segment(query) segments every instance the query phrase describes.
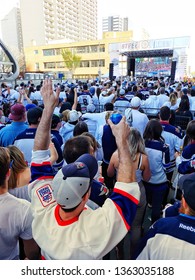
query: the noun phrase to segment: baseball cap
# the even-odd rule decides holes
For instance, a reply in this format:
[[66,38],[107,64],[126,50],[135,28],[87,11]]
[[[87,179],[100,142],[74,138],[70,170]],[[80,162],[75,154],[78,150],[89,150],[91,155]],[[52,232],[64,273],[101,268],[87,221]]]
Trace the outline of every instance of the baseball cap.
[[26,110],[27,111],[32,108],[37,107],[35,106],[38,106],[33,103],[30,103],[25,106]]
[[119,94],[121,95],[125,95],[125,91],[122,87],[122,89],[120,89]]
[[68,122],[71,122],[69,123],[73,122],[78,121],[81,115],[82,115],[81,112],[75,110],[71,110],[68,114]]
[[12,105],[11,108],[9,116],[9,119],[16,121],[17,121],[21,120],[24,115],[25,115],[26,109],[24,105],[20,104],[17,103],[17,104]]
[[86,110],[87,108],[87,112],[93,112],[91,113],[95,112],[96,108],[94,104],[91,104],[87,105],[87,106]]
[[136,96],[132,98],[131,102],[131,106],[136,108],[140,106],[141,104],[141,99],[138,97]]
[[37,106],[35,106],[35,107],[28,110],[27,115],[27,119],[29,124],[38,124],[39,122],[39,120],[42,116],[43,109]]
[[189,174],[191,175],[186,175],[182,176],[178,183],[178,184],[182,189],[183,196],[187,204],[188,204],[191,209],[195,211],[195,174]]
[[71,163],[62,167],[55,176],[52,182],[53,195],[56,201],[62,208],[67,209],[71,209],[77,206],[81,203],[83,197],[88,190],[91,182],[96,174],[98,169],[98,165],[97,161],[94,156],[92,156],[89,154],[84,154],[78,158],[74,163]]
[[90,94],[94,95],[95,93],[95,87],[92,86],[92,88],[91,86],[89,90]]

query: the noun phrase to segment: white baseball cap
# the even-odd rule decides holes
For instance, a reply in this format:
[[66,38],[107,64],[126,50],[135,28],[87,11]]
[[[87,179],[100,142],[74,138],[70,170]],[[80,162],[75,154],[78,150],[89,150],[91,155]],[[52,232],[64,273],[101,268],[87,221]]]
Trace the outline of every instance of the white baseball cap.
[[82,114],[81,113],[81,112],[74,110],[70,110],[70,112],[68,114],[68,122],[71,122],[69,123],[73,122],[78,121]]
[[132,98],[131,102],[131,106],[135,108],[138,108],[141,104],[141,99],[138,97],[136,96]]
[[62,167],[55,176],[52,182],[53,195],[56,201],[62,208],[67,209],[71,209],[77,207],[81,202],[83,197],[88,190],[93,179],[96,174],[98,169],[98,165],[97,161],[95,157],[89,154],[84,154],[77,159],[74,163],[71,163]]

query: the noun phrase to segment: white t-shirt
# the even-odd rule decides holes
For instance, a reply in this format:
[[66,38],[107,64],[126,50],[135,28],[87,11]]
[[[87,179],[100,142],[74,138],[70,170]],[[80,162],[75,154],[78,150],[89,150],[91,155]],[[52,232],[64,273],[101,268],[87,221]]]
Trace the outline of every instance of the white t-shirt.
[[0,195],[0,230],[0,260],[9,260],[19,259],[19,237],[25,240],[32,239],[32,230],[31,226],[33,218],[30,207],[30,203],[24,199],[20,199],[15,197],[7,192],[7,193]]

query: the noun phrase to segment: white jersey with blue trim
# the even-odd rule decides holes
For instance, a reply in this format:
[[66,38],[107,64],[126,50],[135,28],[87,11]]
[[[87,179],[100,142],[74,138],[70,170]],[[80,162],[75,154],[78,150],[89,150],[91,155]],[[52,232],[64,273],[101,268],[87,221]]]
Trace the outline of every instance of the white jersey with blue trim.
[[137,260],[195,260],[195,217],[182,214],[172,217],[159,219],[156,223],[154,223],[142,241],[139,249],[137,255]]
[[60,207],[56,202],[53,196],[53,191],[51,186],[52,180],[52,168],[48,159],[47,151],[37,151],[33,153],[31,166],[32,182],[29,186],[29,190],[34,219],[32,224],[33,236],[37,243],[41,247],[42,258],[50,260],[54,259],[59,260],[72,259],[79,260],[100,259],[114,248],[125,236],[130,229],[135,215],[140,196],[139,188],[137,182],[129,183],[125,183],[117,182],[111,196],[105,202],[102,207],[95,210],[86,207],[79,216],[64,222],[60,217],[59,212]]

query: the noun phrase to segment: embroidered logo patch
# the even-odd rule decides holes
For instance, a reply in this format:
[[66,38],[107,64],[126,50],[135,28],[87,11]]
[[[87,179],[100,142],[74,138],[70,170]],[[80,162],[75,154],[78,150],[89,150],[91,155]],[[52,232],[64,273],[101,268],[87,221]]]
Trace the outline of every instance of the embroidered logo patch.
[[44,207],[45,207],[54,202],[52,193],[52,189],[50,185],[48,184],[43,186],[42,186],[38,189],[37,190],[37,195],[43,206]]

